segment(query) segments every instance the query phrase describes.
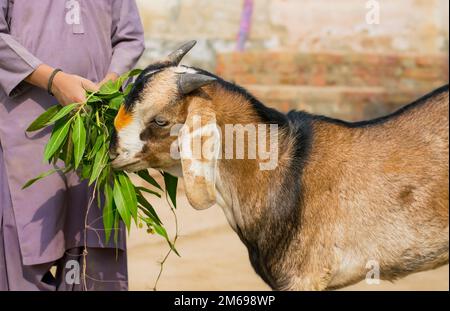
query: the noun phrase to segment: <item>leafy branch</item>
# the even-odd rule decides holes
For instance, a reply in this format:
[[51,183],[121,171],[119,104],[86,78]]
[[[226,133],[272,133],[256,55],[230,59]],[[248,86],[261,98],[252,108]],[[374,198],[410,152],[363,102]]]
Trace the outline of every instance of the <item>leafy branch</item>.
[[[98,92],[88,92],[86,102],[79,104],[74,103],[63,107],[59,105],[53,106],[43,113],[26,130],[31,133],[53,125],[52,132],[44,152],[44,160],[55,165],[63,162],[64,168],[56,168],[42,174],[24,184],[23,189],[31,186],[36,182],[56,172],[60,171],[64,173],[77,172],[82,180],[88,180],[88,184],[94,188],[94,194],[97,193],[98,204],[102,209],[106,243],[110,241],[112,235],[117,245],[119,222],[123,222],[129,232],[133,221],[137,226],[141,221],[146,224],[148,232],[156,233],[166,239],[171,249],[176,252],[175,248],[155,210],[144,194],[148,194],[161,197],[160,193],[163,189],[147,170],[137,172],[137,176],[153,186],[152,190],[133,185],[128,174],[124,172],[114,171],[111,166],[108,152],[114,125],[114,119],[120,107],[131,88],[132,84],[128,85],[123,92],[123,84],[132,77],[142,73],[138,68],[123,75],[116,80],[105,83]],[[177,182],[176,178],[164,172],[166,192],[176,208],[176,194]]]

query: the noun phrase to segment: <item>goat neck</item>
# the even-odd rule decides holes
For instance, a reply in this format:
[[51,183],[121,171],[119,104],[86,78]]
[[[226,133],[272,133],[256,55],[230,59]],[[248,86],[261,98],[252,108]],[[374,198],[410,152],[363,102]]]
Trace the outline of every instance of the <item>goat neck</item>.
[[[261,165],[263,161],[257,153],[255,159],[244,158],[244,159],[229,158],[222,147],[222,158],[218,161],[216,182],[217,196],[217,202],[222,208],[231,226],[237,233],[248,249],[251,261],[257,272],[272,286],[276,288],[282,286],[283,276],[282,265],[276,263],[283,261],[283,257],[291,243],[291,238],[295,236],[300,227],[300,210],[301,166],[307,154],[306,150],[309,142],[309,128],[306,122],[304,128],[297,128],[291,124],[286,116],[259,103],[252,97],[248,97],[240,92],[234,92],[220,85],[209,87],[206,91],[211,100],[216,113],[217,124],[222,133],[222,146],[226,145],[227,126],[242,125],[250,125],[256,128],[263,123],[268,130],[270,124],[275,124],[279,127],[275,138],[277,142],[277,157],[276,166],[269,170],[262,170]],[[244,146],[244,156],[248,155],[249,142],[246,138]],[[267,133],[267,139],[274,133]]]

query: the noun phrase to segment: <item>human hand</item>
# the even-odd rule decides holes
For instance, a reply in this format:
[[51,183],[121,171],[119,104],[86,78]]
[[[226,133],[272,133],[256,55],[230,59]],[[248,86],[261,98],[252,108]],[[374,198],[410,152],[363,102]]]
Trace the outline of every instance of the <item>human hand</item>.
[[52,86],[51,91],[54,95],[60,104],[64,106],[74,103],[83,103],[86,99],[86,91],[91,91],[93,92],[98,91],[99,88],[96,84],[89,80],[79,76],[65,73],[63,72],[59,72],[55,75]]

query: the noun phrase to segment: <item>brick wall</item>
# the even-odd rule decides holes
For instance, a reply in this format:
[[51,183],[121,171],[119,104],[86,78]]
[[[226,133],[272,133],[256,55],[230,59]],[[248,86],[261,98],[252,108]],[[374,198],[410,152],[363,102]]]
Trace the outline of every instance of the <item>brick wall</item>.
[[217,73],[223,77],[245,86],[267,104],[283,110],[300,109],[350,120],[357,120],[375,117],[388,113],[430,91],[448,82],[448,61],[446,53],[436,54],[351,53],[326,53],[270,52],[248,52],[244,53],[228,53],[219,55],[217,65]]
[[448,10],[449,2],[445,0],[380,0],[380,24],[368,25],[365,19],[367,13],[366,0],[254,0],[254,11],[250,36],[244,53],[235,53],[236,41],[242,10],[243,0],[137,0],[145,27],[147,50],[140,63],[141,67],[165,55],[178,43],[186,40],[197,39],[199,43],[186,59],[186,63],[198,66],[217,73],[248,88],[267,104],[284,110],[301,109],[351,120],[373,117],[385,114],[448,81]]

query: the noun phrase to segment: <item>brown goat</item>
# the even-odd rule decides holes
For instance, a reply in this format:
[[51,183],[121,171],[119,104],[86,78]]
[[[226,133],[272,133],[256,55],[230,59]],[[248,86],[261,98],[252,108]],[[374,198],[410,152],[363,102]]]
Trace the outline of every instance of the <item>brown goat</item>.
[[[368,271],[366,264],[374,261],[379,267],[381,279],[393,280],[411,273],[435,268],[448,263],[449,233],[448,207],[449,119],[449,88],[445,86],[388,116],[370,121],[351,123],[301,112],[291,112],[286,115],[265,106],[241,88],[205,71],[179,65],[181,58],[194,46],[193,42],[185,45],[163,61],[149,66],[140,76],[116,119],[116,132],[111,148],[111,154],[115,168],[134,171],[150,167],[166,170],[183,178],[188,199],[194,208],[203,209],[217,203],[222,207],[229,222],[248,249],[251,263],[256,271],[274,290],[319,290],[340,288],[364,280]],[[277,124],[277,166],[270,170],[261,170],[262,157],[239,159],[224,156],[225,131],[228,124],[237,125]],[[201,144],[209,143],[209,153],[200,155],[198,161],[185,155],[196,135],[194,125],[196,116],[201,117],[201,128],[211,127],[200,135]],[[171,135],[171,128],[176,124],[184,125],[178,136]],[[174,145],[181,149],[181,160],[170,155]],[[267,143],[258,140],[258,144],[267,147]],[[249,137],[244,146],[249,149]]]

